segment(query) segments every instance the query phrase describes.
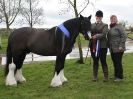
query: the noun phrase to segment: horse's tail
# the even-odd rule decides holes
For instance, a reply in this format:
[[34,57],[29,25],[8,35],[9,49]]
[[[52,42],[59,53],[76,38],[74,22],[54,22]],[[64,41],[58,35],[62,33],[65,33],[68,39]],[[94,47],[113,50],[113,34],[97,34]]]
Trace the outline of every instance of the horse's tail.
[[5,75],[6,77],[9,71],[9,64],[13,63],[12,62],[12,56],[11,47],[9,39],[8,38],[8,43],[6,55],[6,62],[5,71]]

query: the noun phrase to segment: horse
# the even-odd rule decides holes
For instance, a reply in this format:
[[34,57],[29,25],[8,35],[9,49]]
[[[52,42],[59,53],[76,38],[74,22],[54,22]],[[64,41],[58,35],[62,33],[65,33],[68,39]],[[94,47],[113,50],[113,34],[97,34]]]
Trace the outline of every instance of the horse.
[[6,57],[5,76],[5,84],[8,86],[17,86],[17,83],[20,82],[25,82],[26,80],[23,75],[22,72],[22,68],[23,62],[26,56],[26,54],[30,53],[30,52],[45,56],[56,56],[54,75],[50,85],[53,87],[56,87],[61,85],[65,82],[67,82],[67,78],[64,75],[64,66],[66,55],[71,52],[75,42],[76,38],[79,34],[80,33],[82,33],[85,39],[89,39],[88,34],[86,34],[90,31],[91,27],[91,23],[90,21],[91,17],[91,14],[89,17],[85,17],[81,15],[77,18],[70,19],[61,24],[61,25],[53,27],[47,30],[43,29],[26,27],[19,28],[15,30],[12,32],[11,33],[8,39],[7,52]]

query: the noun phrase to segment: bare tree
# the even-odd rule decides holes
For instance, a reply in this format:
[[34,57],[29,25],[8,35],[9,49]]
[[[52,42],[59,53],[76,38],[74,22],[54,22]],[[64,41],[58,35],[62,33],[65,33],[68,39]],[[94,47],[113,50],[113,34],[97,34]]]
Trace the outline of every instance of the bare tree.
[[24,0],[26,1],[22,3],[24,3],[22,7],[21,13],[23,17],[24,17],[26,22],[28,23],[31,28],[36,24],[40,24],[42,21],[41,22],[42,18],[41,16],[43,16],[43,9],[42,8],[38,8],[39,4],[38,6],[39,2],[39,0]]
[[6,24],[7,29],[9,32],[10,28],[10,25],[13,23],[17,16],[19,12],[20,8],[21,0],[0,0],[0,15],[2,16],[1,21],[5,22]]
[[[0,23],[2,22],[2,18],[3,16],[2,15],[1,4],[0,7]],[[0,4],[2,1],[0,0]]]
[[[81,0],[80,1],[76,0],[59,0],[62,2],[60,3],[68,4],[68,8],[67,9],[73,8],[72,9],[74,13],[76,18],[84,11],[90,2],[88,1],[90,0],[82,0],[82,3]],[[79,63],[84,63],[83,58],[82,45],[81,46],[80,34],[77,39],[77,41],[79,49],[79,54],[80,56]],[[67,2],[66,3],[66,1],[67,1]],[[80,5],[79,6],[79,4],[80,4]],[[78,10],[78,8],[79,8],[79,9]]]

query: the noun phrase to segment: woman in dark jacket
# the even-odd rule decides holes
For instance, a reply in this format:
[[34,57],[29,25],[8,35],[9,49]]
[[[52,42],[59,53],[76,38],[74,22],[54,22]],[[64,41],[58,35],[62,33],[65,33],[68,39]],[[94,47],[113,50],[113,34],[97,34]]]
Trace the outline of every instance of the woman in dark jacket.
[[116,15],[112,15],[110,18],[110,23],[111,21],[110,25],[110,29],[108,35],[109,49],[110,49],[111,57],[113,62],[114,68],[114,74],[115,80],[113,81],[121,81],[123,78],[123,73],[122,60],[123,54],[125,50],[125,44],[127,36],[125,32],[124,27],[122,27],[122,26],[118,24],[117,16]]
[[94,82],[98,80],[98,75],[99,59],[101,62],[104,76],[104,81],[108,81],[108,69],[106,61],[107,49],[107,37],[108,29],[108,25],[102,22],[103,14],[103,12],[99,10],[100,11],[97,11],[95,16],[96,18],[96,22],[92,24],[91,28],[91,32],[90,47],[91,54],[93,61],[93,80]]

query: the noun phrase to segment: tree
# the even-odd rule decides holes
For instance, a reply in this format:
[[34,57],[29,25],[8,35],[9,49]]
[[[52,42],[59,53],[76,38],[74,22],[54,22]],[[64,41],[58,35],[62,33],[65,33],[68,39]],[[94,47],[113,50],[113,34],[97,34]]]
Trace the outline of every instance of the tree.
[[[79,0],[67,0],[67,2],[70,8],[71,6],[73,10],[76,18],[84,11],[90,2],[88,1],[90,0],[82,0],[82,4],[80,0],[80,4],[78,7],[79,2],[76,2]],[[81,46],[80,34],[77,39],[78,46],[79,50],[80,60],[79,58],[79,63],[84,63],[83,58],[82,45]],[[64,3],[66,2],[62,0],[59,1],[62,1]],[[79,8],[81,9],[78,9]]]
[[7,30],[9,31],[10,29],[10,25],[13,23],[17,16],[20,10],[20,8],[21,0],[0,0],[0,16],[2,17],[1,20],[2,21],[6,23]]
[[36,24],[40,24],[42,19],[41,17],[43,14],[43,9],[42,8],[38,8],[39,0],[25,0],[25,2],[23,2],[23,7],[22,5],[21,13],[25,20],[29,25],[31,28]]

